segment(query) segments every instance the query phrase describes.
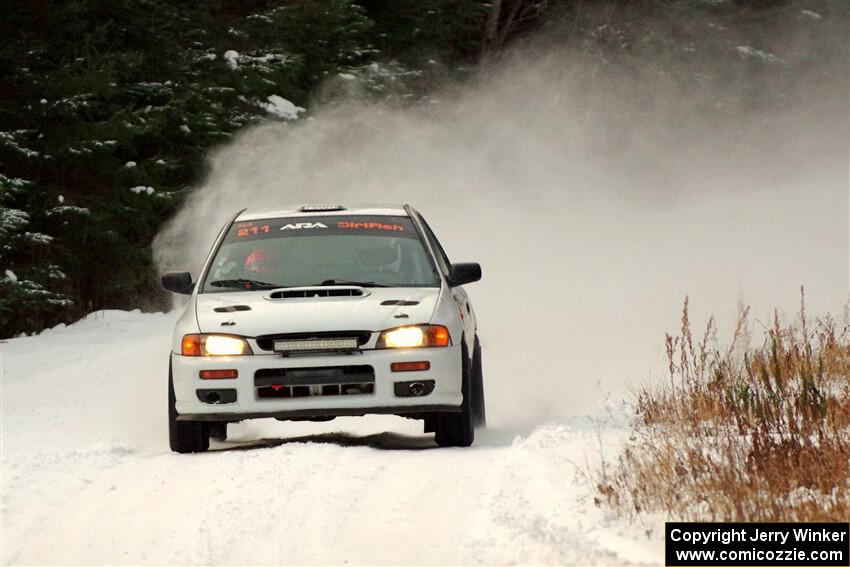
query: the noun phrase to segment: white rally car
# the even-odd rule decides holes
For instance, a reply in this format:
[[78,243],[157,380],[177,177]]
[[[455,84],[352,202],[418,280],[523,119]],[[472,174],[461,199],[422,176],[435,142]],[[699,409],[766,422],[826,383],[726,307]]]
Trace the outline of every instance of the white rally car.
[[221,230],[196,282],[188,272],[169,272],[161,277],[165,290],[192,296],[174,331],[169,374],[169,429],[171,450],[183,453],[208,450],[210,437],[224,438],[228,422],[273,417],[282,420],[327,420],[339,415],[392,414],[424,420],[425,432],[433,431],[440,446],[468,446],[473,442],[475,426],[484,425],[485,413],[480,351],[475,314],[463,285],[481,279],[481,267],[473,263],[452,264],[424,218],[410,206],[350,209],[339,206],[314,206],[283,210],[240,213]]

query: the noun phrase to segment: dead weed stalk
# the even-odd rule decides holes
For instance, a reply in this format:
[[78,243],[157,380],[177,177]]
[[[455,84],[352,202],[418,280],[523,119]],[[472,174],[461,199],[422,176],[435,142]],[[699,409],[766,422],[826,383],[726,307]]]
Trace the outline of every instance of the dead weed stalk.
[[599,484],[599,501],[626,515],[659,510],[676,519],[722,521],[846,521],[850,516],[850,327],[841,327],[830,317],[808,321],[802,292],[799,319],[783,327],[776,312],[761,346],[750,347],[748,328],[749,308],[741,310],[730,346],[722,351],[717,346],[715,323],[710,318],[700,340],[693,339],[687,297],[683,306],[680,334],[666,337],[669,383],[664,387],[639,391],[633,439],[613,469],[605,471]]

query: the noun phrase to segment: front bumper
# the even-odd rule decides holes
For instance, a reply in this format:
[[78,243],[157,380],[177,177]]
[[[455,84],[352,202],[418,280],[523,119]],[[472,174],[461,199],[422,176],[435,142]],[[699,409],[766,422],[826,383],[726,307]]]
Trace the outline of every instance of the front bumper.
[[[355,354],[332,354],[283,357],[277,354],[267,354],[227,357],[188,357],[172,353],[171,361],[178,420],[212,420],[233,421],[241,419],[270,417],[285,418],[356,415],[376,413],[393,414],[421,413],[436,411],[459,411],[462,402],[461,381],[461,346],[434,348],[364,350]],[[258,370],[304,368],[336,367],[345,365],[370,365],[374,370],[374,391],[368,394],[323,396],[314,395],[290,398],[260,398],[255,383],[255,374]],[[414,397],[400,397],[395,393],[394,383],[433,380],[435,389],[426,395]],[[199,398],[197,391],[208,389],[235,389],[236,401],[231,403],[206,403]],[[423,371],[392,372],[390,367],[393,362],[429,361],[431,369]],[[221,370],[234,369],[239,372],[236,379],[201,379],[199,373],[203,370]]]

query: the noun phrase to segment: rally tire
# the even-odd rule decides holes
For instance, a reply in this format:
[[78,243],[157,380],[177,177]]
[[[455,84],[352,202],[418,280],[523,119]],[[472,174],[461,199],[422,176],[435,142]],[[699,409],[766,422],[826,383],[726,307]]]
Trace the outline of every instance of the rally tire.
[[482,361],[481,349],[479,340],[476,334],[474,344],[470,381],[471,379],[471,392],[473,423],[475,427],[480,427],[482,428],[486,426],[486,412],[484,392]]
[[169,363],[169,393],[168,410],[169,440],[170,450],[179,453],[197,453],[206,451],[209,447],[209,434],[207,426],[204,422],[177,421],[176,401],[171,367]]
[[437,414],[435,429],[435,442],[442,447],[449,447],[453,446],[466,447],[472,445],[474,438],[474,430],[472,400],[470,384],[470,363],[465,342],[462,339],[462,389],[463,399],[460,412],[448,412]]

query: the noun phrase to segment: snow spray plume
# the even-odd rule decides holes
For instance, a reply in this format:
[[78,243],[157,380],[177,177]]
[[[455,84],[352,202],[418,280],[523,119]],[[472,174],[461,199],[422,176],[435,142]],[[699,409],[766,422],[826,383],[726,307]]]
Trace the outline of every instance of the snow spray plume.
[[[810,313],[838,312],[847,297],[848,253],[847,14],[810,14],[792,4],[782,12],[782,34],[774,34],[775,22],[749,22],[749,30],[719,30],[710,18],[676,11],[677,25],[688,24],[693,41],[670,45],[665,60],[635,50],[619,60],[577,39],[561,41],[557,25],[534,43],[486,65],[472,82],[435,95],[431,104],[406,109],[354,101],[314,109],[312,118],[294,123],[270,123],[252,128],[212,155],[210,176],[157,238],[155,248],[161,269],[197,269],[218,229],[236,210],[304,203],[411,203],[427,217],[454,261],[480,261],[485,279],[468,287],[479,315],[490,423],[517,430],[556,416],[590,411],[608,391],[619,399],[629,396],[626,386],[662,377],[664,332],[676,329],[682,298],[690,294],[692,319],[699,322],[712,312],[719,316],[720,330],[733,327],[738,302],[751,303],[757,318],[773,306],[793,312],[804,284]],[[798,77],[799,89],[772,92],[766,77]],[[699,38],[724,34],[728,50],[722,58]],[[670,21],[640,21],[662,35]],[[610,15],[602,32],[617,28]]]

